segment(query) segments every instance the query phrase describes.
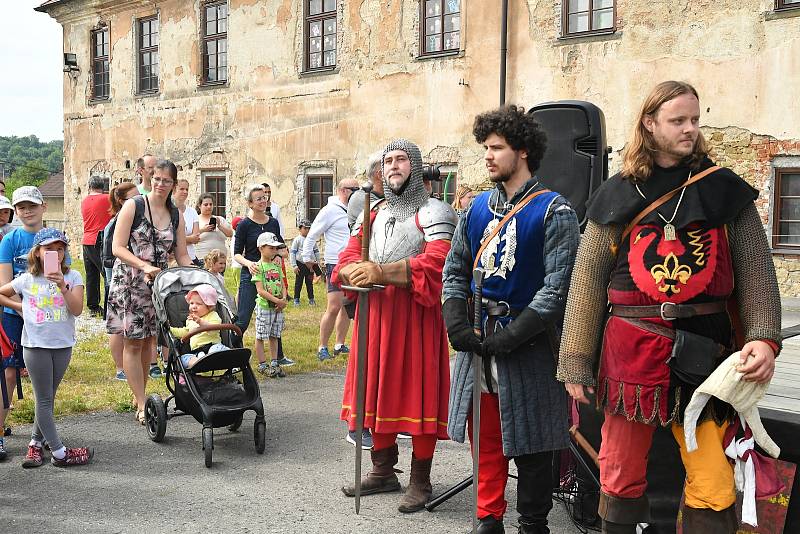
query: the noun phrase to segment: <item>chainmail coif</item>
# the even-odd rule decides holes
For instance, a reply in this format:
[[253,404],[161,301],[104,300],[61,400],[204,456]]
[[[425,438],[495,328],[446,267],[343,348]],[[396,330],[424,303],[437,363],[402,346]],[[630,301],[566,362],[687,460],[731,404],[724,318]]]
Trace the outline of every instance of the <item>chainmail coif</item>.
[[392,190],[385,175],[383,176],[384,194],[388,210],[397,221],[403,221],[415,214],[422,205],[429,199],[429,195],[423,184],[423,164],[420,150],[417,145],[405,139],[397,139],[390,142],[385,148],[382,155],[382,161],[388,153],[394,150],[402,150],[407,154],[411,164],[411,172],[405,187],[399,196]]

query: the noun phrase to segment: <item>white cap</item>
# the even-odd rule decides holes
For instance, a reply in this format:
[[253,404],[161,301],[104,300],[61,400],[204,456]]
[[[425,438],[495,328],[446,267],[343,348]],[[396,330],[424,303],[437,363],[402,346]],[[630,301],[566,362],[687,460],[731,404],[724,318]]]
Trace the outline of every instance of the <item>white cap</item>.
[[9,199],[8,198],[4,196],[0,196],[0,210],[3,209],[13,209],[13,207]]
[[278,240],[274,233],[270,232],[264,232],[259,235],[257,242],[257,246],[259,249],[263,246],[267,245],[277,247],[282,247],[286,245],[279,240]]
[[12,197],[13,207],[22,202],[31,202],[40,205],[44,204],[44,199],[39,189],[34,186],[22,186],[15,190]]

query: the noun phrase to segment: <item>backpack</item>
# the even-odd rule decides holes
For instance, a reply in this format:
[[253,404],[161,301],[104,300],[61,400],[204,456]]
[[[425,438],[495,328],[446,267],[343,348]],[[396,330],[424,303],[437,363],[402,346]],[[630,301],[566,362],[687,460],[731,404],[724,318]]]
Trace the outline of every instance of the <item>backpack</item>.
[[[115,257],[112,252],[113,236],[118,215],[117,213],[110,221],[103,231],[101,257],[102,263],[105,268],[112,268],[114,263]],[[144,197],[140,196],[134,197],[135,205],[135,212],[131,228],[136,228],[140,224],[143,217],[144,217],[145,203]],[[179,222],[179,212],[176,206],[171,209],[171,220],[173,232],[177,233]],[[175,245],[174,239],[168,252],[171,252]],[[130,240],[127,248],[131,249]]]

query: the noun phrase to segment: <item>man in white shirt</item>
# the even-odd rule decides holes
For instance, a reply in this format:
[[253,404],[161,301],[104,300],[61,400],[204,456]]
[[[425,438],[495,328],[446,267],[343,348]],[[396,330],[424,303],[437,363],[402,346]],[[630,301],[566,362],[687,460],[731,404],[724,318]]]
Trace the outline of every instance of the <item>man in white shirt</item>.
[[[358,182],[352,178],[345,178],[338,182],[335,196],[329,197],[327,205],[320,210],[313,222],[304,242],[301,257],[308,267],[312,268],[314,261],[314,245],[320,237],[324,236],[325,242],[323,258],[326,264],[327,296],[327,307],[320,321],[320,342],[317,354],[320,362],[342,353],[349,354],[349,349],[344,343],[351,322],[343,308],[343,294],[341,288],[332,282],[332,272],[338,261],[339,254],[349,240],[349,229],[347,221],[347,203],[353,192],[358,189]],[[327,345],[335,325],[336,339],[333,355],[329,352]]]

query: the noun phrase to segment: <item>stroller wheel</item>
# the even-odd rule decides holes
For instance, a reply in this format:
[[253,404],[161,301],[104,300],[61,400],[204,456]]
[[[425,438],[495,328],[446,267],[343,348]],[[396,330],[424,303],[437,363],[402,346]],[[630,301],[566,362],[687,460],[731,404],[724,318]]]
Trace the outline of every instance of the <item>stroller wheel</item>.
[[209,469],[212,465],[213,443],[213,429],[210,427],[204,427],[202,431],[202,442],[205,455],[205,466]]
[[255,421],[254,428],[254,439],[256,452],[259,454],[263,454],[265,447],[265,442],[266,424],[264,420],[261,420],[257,417]]
[[228,430],[231,432],[235,432],[241,427],[243,420],[243,414],[239,416],[235,422],[228,426]]
[[145,405],[145,424],[150,439],[155,442],[162,442],[166,431],[167,419],[166,407],[161,397],[157,394],[151,394],[148,398]]

